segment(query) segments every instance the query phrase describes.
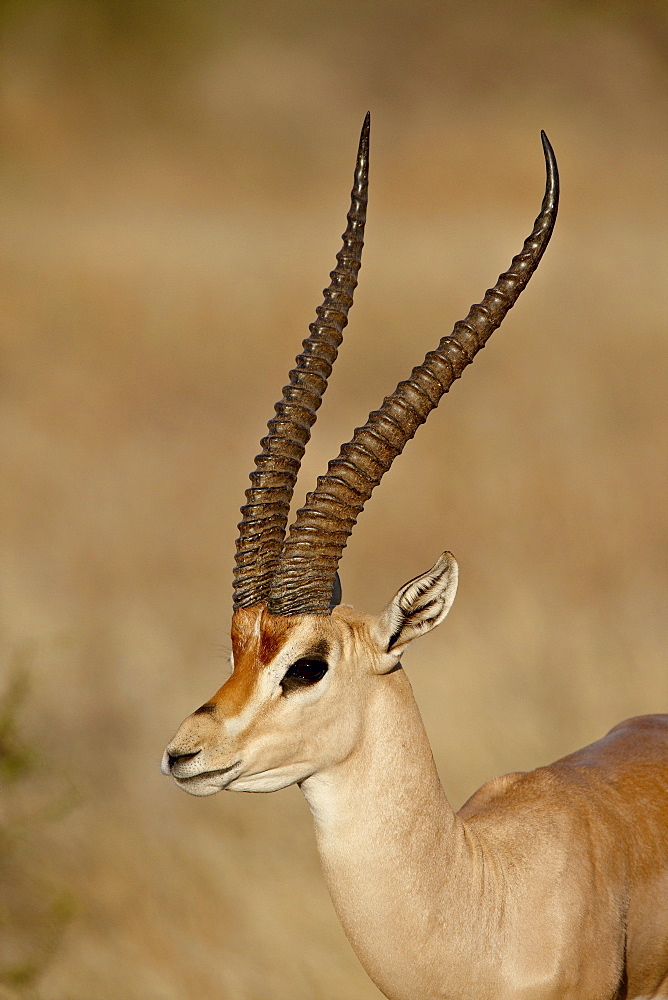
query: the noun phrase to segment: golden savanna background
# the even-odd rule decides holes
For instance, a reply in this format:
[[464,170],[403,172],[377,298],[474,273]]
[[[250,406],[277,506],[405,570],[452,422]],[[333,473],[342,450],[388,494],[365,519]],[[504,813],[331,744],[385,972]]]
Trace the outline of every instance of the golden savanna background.
[[447,546],[461,562],[460,592],[448,622],[405,657],[447,793],[457,807],[483,781],[506,770],[536,767],[598,737],[624,716],[668,708],[665,644],[665,430],[668,20],[663,0],[376,1],[0,0],[0,104],[2,408],[0,754],[0,1000],[360,1000],[378,998],[342,936],[319,871],[307,808],[296,788],[274,795],[188,798],[158,772],[162,748],[182,718],[209,697],[226,676],[235,529],[254,454],[340,246],[359,130],[367,108],[372,112],[371,189],[364,262],[355,307],[296,492],[299,501],[343,440],[478,299],[519,249],[539,208],[545,177],[538,130],[545,128],[560,160],[563,202],[553,241],[530,287],[489,345],[396,463],[367,506],[341,564],[345,601],[374,612]]

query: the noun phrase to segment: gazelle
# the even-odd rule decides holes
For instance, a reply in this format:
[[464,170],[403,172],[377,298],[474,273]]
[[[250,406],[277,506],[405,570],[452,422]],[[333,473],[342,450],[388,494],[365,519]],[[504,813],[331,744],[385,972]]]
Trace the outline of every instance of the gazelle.
[[541,259],[554,227],[558,200],[558,174],[552,147],[542,134],[548,180],[540,213],[520,253],[484,296],[340,450],[286,534],[289,507],[300,464],[342,338],[361,260],[368,182],[369,116],[361,134],[347,227],[330,283],[255,462],[237,544],[232,628],[233,674],[214,696],[184,721],[165,752],[162,768],[184,790],[201,797],[224,789],[267,792],[298,783],[311,808],[323,870],[343,928],[368,974],[390,1000],[605,1000],[668,996],[668,714],[622,722],[601,740],[545,768],[500,777],[486,784],[455,814],[441,787],[421,718],[400,660],[410,641],[436,627],[447,615],[457,588],[457,563],[444,552],[429,571],[404,585],[378,618],[342,605],[336,566],[366,500],[391,463],[511,308]]

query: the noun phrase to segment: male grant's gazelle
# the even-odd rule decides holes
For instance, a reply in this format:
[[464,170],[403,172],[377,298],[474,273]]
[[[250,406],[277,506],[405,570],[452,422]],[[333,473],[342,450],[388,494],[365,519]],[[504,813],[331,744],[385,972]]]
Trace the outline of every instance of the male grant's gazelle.
[[298,782],[312,810],[323,869],[339,918],[366,971],[390,1000],[618,1000],[635,997],[668,997],[668,714],[625,721],[596,743],[536,772],[503,776],[482,787],[456,815],[444,796],[418,709],[399,659],[409,643],[444,620],[456,594],[457,564],[449,553],[442,554],[431,570],[402,587],[379,618],[340,605],[337,564],[360,511],[385,471],[507,313],[535,269],[550,238],[557,212],[558,176],[552,148],[543,135],[548,180],[540,214],[521,252],[484,298],[370,416],[328,468],[285,537],[290,501],[303,453],[341,340],[360,265],[367,196],[369,121],[367,116],[360,141],[347,228],[331,281],[255,462],[237,544],[232,628],[233,674],[214,696],[185,720],[165,752],[162,769],[185,791],[202,796],[222,790],[273,791]]

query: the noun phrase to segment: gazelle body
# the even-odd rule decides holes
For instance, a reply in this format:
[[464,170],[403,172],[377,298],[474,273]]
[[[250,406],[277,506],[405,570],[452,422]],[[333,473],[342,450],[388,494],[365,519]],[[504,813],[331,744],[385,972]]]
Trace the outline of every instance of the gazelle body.
[[344,247],[324,300],[256,462],[238,546],[232,638],[233,674],[214,696],[185,720],[165,752],[162,769],[190,794],[207,795],[222,790],[273,791],[297,782],[311,807],[323,870],[341,923],[368,974],[390,1000],[617,1000],[668,996],[668,714],[629,720],[589,747],[537,771],[503,776],[482,787],[456,815],[443,793],[420,715],[400,660],[408,644],[443,621],[455,597],[458,570],[454,557],[445,552],[429,571],[402,587],[380,617],[340,606],[336,566],[359,511],[391,461],[507,312],[537,265],[551,233],[557,206],[556,163],[545,139],[548,181],[543,207],[523,251],[486,297],[369,419],[321,479],[285,540],[288,508],[299,464],[341,338],[359,266],[364,219],[368,150],[368,119],[362,135]]

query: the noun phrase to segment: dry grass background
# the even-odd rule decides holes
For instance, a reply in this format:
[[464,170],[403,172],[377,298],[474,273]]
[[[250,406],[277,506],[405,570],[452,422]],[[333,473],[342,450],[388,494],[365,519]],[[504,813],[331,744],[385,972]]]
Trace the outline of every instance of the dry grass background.
[[518,249],[537,211],[544,181],[538,129],[552,138],[562,173],[562,208],[554,240],[535,279],[505,324],[375,493],[347,551],[341,570],[346,601],[374,611],[447,545],[461,561],[461,589],[449,621],[405,658],[447,791],[455,806],[494,773],[536,766],[596,738],[623,716],[668,708],[665,644],[665,295],[668,27],[661,2],[386,2],[179,3],[2,0],[0,14],[2,397],[2,686],[28,673],[32,689],[4,729],[6,761],[23,746],[30,761],[2,785],[0,892],[1,1000],[347,1000],[378,997],[342,937],[319,873],[307,809],[295,788],[276,795],[189,799],[158,773],[161,748],[179,721],[222,682],[231,603],[231,570],[238,509],[259,438],[326,281],[343,226],[358,131],[367,107],[373,114],[371,197],[365,258],[356,304],[298,489],[299,498],[351,430],[478,298]]

